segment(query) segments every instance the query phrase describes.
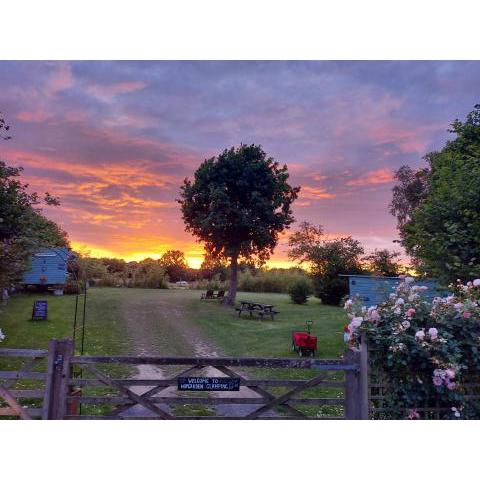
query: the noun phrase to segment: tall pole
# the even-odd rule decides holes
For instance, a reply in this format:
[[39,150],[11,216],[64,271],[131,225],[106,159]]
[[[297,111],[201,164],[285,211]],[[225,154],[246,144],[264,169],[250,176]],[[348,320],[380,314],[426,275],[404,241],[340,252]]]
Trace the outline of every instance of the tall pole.
[[87,278],[85,274],[84,283],[84,297],[83,310],[82,327],[82,331],[81,350],[81,354],[82,356],[84,352],[85,332],[85,327],[86,313],[87,293]]

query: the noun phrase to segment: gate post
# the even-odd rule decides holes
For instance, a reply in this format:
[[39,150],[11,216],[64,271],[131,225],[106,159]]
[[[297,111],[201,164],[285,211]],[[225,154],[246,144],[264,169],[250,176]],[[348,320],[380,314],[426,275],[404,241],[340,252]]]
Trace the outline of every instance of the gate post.
[[[358,414],[359,410],[358,406],[359,402],[359,390],[358,371],[354,370],[345,370],[345,418],[348,420],[354,420],[359,418]],[[349,349],[344,356],[344,360],[346,364],[360,365],[359,356],[355,351]]]
[[369,386],[368,363],[368,346],[365,334],[362,334],[361,338],[360,349],[360,361],[359,384],[359,419],[365,420],[369,420]]
[[42,417],[44,419],[63,419],[66,413],[66,397],[68,394],[68,385],[71,375],[71,367],[70,362],[71,358],[74,354],[74,343],[70,338],[59,340],[54,339],[50,341],[48,357],[48,366]]

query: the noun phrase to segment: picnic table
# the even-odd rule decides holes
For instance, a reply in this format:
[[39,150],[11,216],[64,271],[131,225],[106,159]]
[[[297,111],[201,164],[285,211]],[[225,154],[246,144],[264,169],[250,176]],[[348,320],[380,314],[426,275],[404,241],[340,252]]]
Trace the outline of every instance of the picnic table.
[[262,319],[264,315],[270,316],[273,321],[275,315],[280,312],[274,310],[274,305],[266,304],[261,304],[256,302],[246,301],[240,301],[240,307],[235,308],[238,312],[239,318],[243,312],[248,312],[251,318],[254,313],[258,314]]

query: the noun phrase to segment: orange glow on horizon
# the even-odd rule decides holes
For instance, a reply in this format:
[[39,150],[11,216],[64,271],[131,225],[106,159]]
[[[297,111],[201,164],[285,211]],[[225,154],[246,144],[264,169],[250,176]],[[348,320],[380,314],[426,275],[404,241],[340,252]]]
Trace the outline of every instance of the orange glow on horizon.
[[[71,248],[75,251],[93,258],[119,258],[128,262],[133,261],[141,261],[147,258],[150,258],[155,260],[160,259],[162,255],[166,250],[176,248],[172,246],[160,253],[144,251],[128,253],[115,251],[75,241],[71,241]],[[187,263],[190,268],[196,269],[200,268],[204,258],[204,254],[203,250],[193,248],[185,252],[185,256]],[[287,259],[276,258],[268,261],[265,265],[269,268],[291,268],[299,265]]]

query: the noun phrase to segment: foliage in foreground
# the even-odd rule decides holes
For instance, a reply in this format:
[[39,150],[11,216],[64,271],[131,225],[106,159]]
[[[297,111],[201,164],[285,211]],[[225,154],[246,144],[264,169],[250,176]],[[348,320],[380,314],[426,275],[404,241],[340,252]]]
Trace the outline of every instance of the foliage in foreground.
[[360,334],[365,334],[370,350],[370,367],[373,372],[379,372],[388,383],[384,397],[385,418],[432,418],[427,412],[433,408],[440,408],[439,418],[480,418],[480,404],[479,397],[472,401],[469,397],[473,392],[468,385],[480,383],[480,279],[464,284],[451,285],[452,294],[444,298],[436,297],[431,304],[421,293],[428,287],[415,286],[413,278],[407,276],[385,302],[377,306],[366,309],[357,298],[346,301],[345,309],[350,320],[347,338],[352,349],[358,347]]
[[428,153],[425,157],[427,166],[416,171],[407,166],[401,167],[396,173],[397,184],[393,190],[393,197],[390,210],[397,218],[401,242],[408,254],[414,259],[417,270],[442,281],[446,284],[457,279],[466,280],[480,276],[480,105],[476,105],[474,110],[468,114],[465,123],[457,120],[453,123],[450,132],[456,135],[441,151]]

